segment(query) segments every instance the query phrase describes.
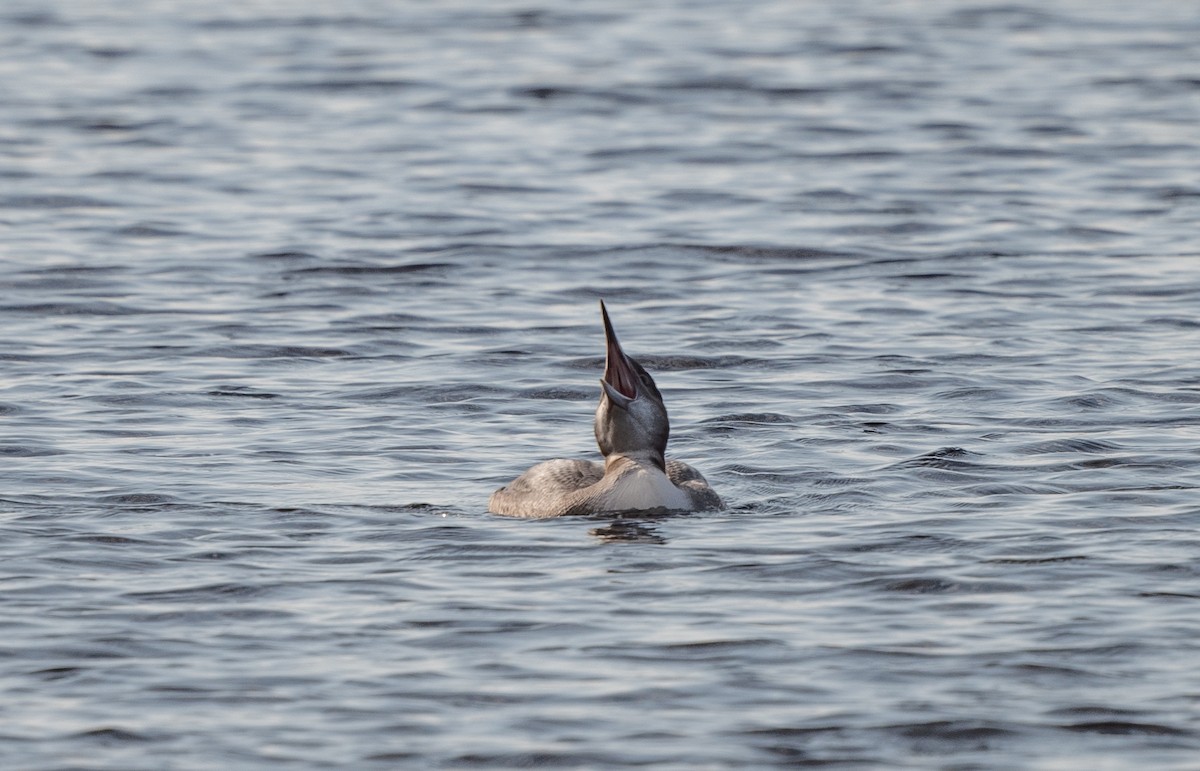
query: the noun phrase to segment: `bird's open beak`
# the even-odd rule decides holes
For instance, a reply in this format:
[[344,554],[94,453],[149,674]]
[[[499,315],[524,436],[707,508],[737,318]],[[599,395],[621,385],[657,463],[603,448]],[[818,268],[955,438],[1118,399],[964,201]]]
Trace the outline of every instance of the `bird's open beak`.
[[600,305],[604,324],[606,340],[606,365],[601,381],[602,387],[611,400],[619,406],[624,407],[638,397],[638,375],[620,346],[603,301],[601,300]]

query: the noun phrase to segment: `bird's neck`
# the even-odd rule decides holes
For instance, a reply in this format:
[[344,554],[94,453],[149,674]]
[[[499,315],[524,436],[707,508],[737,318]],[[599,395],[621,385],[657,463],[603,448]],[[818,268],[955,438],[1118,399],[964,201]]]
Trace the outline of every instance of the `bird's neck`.
[[665,473],[665,458],[663,453],[654,448],[647,448],[642,450],[623,452],[614,452],[605,457],[605,474],[620,470],[626,464],[633,464],[648,467],[653,467]]

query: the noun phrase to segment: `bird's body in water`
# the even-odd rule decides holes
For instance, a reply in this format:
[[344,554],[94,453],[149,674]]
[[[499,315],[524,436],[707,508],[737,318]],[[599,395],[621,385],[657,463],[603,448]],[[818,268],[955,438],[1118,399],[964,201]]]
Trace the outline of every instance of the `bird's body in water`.
[[506,486],[492,493],[488,509],[495,514],[535,518],[634,510],[665,509],[691,511],[722,509],[722,501],[698,471],[684,462],[664,458],[669,434],[668,415],[655,382],[643,367],[621,350],[604,305],[600,302],[607,343],[606,367],[601,381],[601,397],[594,423],[595,436],[604,459],[603,463],[583,460],[551,460],[535,465]]

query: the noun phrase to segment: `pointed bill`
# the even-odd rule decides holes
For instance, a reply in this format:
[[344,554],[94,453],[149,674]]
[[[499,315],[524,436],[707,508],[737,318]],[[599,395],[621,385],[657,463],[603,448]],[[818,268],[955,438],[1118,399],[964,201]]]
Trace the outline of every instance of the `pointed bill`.
[[620,346],[603,300],[600,303],[606,338],[606,361],[604,374],[601,380],[602,386],[612,401],[622,407],[638,398],[638,375]]

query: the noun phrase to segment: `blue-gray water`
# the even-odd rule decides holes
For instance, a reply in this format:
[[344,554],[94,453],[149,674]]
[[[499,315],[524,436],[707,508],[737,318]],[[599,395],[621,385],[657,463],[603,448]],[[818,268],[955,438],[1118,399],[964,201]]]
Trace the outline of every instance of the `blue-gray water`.
[[[3,769],[506,768],[1196,769],[1200,742],[1200,18],[1193,2],[719,2],[505,2],[17,0],[0,8],[0,759]],[[674,417],[673,454],[700,467],[731,506],[723,513],[517,521],[486,514],[486,496],[536,460],[594,456],[591,421],[603,353],[598,298],[606,298],[625,346],[655,373]]]

